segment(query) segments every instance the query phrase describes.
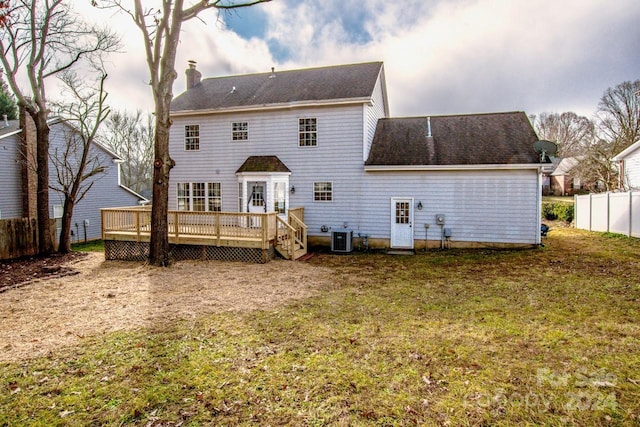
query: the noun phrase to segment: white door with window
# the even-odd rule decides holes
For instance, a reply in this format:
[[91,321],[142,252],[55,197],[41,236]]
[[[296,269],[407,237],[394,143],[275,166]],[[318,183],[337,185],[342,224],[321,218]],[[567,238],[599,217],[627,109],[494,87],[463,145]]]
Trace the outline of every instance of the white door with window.
[[390,244],[391,248],[406,249],[413,249],[414,245],[413,226],[413,198],[391,198],[391,231]]
[[248,185],[249,196],[248,201],[248,207],[247,211],[251,213],[263,213],[267,211],[266,206],[266,182],[249,182]]

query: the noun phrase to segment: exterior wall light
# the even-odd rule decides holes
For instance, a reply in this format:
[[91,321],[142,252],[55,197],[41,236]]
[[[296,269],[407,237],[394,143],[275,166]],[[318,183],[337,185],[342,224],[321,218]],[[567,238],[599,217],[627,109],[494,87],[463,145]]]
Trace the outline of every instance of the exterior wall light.
[[423,208],[423,205],[421,201],[419,201],[417,205],[417,209],[420,210],[424,209]]
[[291,186],[290,191],[291,194],[294,194],[295,192],[295,186]]

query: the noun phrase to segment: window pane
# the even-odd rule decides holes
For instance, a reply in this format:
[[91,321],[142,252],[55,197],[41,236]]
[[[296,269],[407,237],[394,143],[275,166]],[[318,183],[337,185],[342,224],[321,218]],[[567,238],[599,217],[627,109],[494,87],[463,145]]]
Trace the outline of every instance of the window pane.
[[221,183],[208,183],[208,210],[213,212],[217,212],[221,211]]
[[199,150],[199,125],[185,125],[185,150]]
[[192,211],[205,211],[205,183],[192,183],[192,204],[193,202]]
[[317,146],[317,118],[305,118],[303,119],[299,119],[299,146]]
[[332,182],[314,182],[314,201],[332,201]]
[[408,224],[409,222],[409,203],[405,202],[396,202],[396,224]]
[[279,182],[274,184],[274,211],[278,213],[285,213],[286,208],[285,204],[286,198],[286,187],[284,182]]
[[177,202],[178,202],[177,206],[178,210],[189,210],[189,183],[177,183]]
[[248,140],[248,122],[232,122],[232,140],[237,141]]

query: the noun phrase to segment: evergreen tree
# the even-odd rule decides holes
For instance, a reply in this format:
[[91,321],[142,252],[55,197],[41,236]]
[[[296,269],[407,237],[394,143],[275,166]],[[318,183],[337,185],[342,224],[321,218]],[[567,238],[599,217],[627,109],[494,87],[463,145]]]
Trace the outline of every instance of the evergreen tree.
[[9,91],[5,81],[0,74],[0,118],[7,114],[7,120],[16,120],[18,117],[18,111],[16,103],[13,97]]

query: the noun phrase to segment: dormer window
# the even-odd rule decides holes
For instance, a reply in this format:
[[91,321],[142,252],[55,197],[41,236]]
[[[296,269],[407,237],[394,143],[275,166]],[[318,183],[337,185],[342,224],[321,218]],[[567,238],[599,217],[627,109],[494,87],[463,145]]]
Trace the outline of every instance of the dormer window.
[[300,118],[299,121],[299,146],[304,147],[317,146],[317,118]]
[[185,125],[185,137],[184,139],[185,143],[185,151],[195,151],[199,150],[199,125]]

